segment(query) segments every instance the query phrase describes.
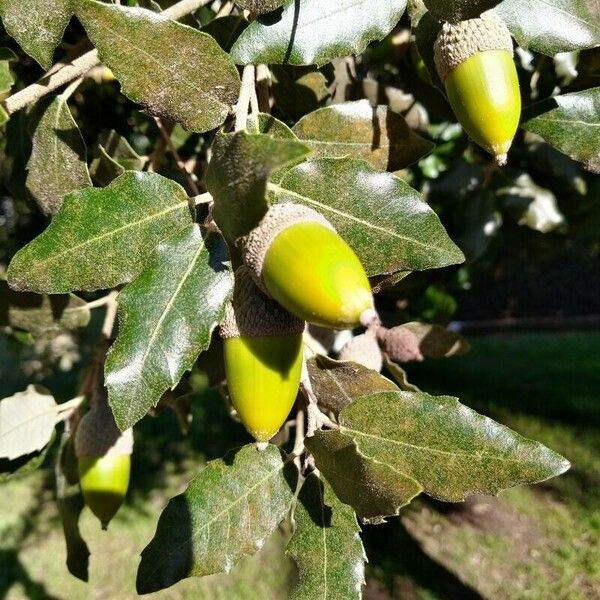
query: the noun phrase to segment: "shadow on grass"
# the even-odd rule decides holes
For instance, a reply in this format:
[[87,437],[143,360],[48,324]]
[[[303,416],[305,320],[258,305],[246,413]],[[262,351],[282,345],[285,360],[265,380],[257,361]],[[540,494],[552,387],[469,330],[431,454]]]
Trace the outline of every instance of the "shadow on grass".
[[19,549],[16,548],[0,549],[0,564],[2,568],[0,570],[0,599],[4,598],[17,581],[23,588],[24,593],[26,597],[32,600],[61,600],[47,592],[45,586],[31,579],[27,570],[21,562],[19,558]]
[[474,590],[462,582],[452,573],[426,555],[418,544],[408,533],[402,525],[399,519],[395,518],[382,525],[372,526],[364,526],[362,536],[369,562],[368,573],[374,576],[385,585],[394,598],[410,598],[415,594],[412,582],[431,593],[433,597],[448,600],[481,600],[481,596]]

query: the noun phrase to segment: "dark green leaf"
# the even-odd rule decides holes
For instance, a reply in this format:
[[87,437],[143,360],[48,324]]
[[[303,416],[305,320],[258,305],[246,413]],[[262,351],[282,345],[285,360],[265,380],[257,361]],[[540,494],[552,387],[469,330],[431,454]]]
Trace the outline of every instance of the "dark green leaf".
[[228,15],[220,18],[214,19],[202,27],[201,31],[213,37],[224,51],[229,52],[237,39],[250,23],[240,15]]
[[318,430],[313,437],[306,439],[306,447],[314,456],[316,465],[330,483],[339,499],[353,508],[359,517],[373,523],[381,523],[385,517],[397,515],[401,507],[407,505],[412,499],[423,491],[419,483],[409,476],[399,471],[392,465],[366,457],[359,452],[352,437],[339,431],[326,431]]
[[499,4],[503,0],[424,0],[425,4],[431,13],[433,17],[440,21],[458,22],[478,17],[482,13],[490,9]]
[[75,0],[76,14],[83,24],[92,42],[96,47],[103,62],[112,70],[122,86],[124,95],[143,105],[152,113],[180,122],[186,129],[201,132],[210,130],[222,124],[237,100],[240,84],[238,72],[231,60],[212,37],[148,10],[100,3],[92,0]]
[[564,458],[537,442],[528,439],[459,403],[456,398],[441,396],[436,397],[422,392],[398,392],[377,393],[357,399],[342,410],[339,416],[342,431],[353,438],[360,453],[379,462],[384,462],[419,482],[427,494],[444,501],[463,501],[467,495],[475,493],[497,494],[500,490],[522,484],[540,482],[564,472],[571,466]]
[[56,435],[56,430],[53,430],[51,437],[48,443],[39,451],[24,455],[14,460],[0,459],[0,483],[14,479],[24,477],[41,467],[47,455],[49,450],[52,446]]
[[206,182],[207,188],[214,198],[214,218],[227,240],[233,243],[238,237],[246,235],[256,226],[267,210],[266,189],[267,182],[272,172],[285,166],[290,166],[303,160],[310,152],[307,146],[294,139],[280,139],[264,134],[249,134],[244,131],[231,134],[219,134],[213,145],[213,155],[207,173]]
[[261,113],[249,115],[248,122],[248,129],[256,131],[263,134],[267,134],[273,137],[283,139],[290,139],[297,140],[296,136],[290,128],[286,124],[269,114]]
[[288,120],[296,121],[305,115],[325,105],[326,101],[330,96],[329,84],[323,72],[313,66],[294,67],[289,65],[272,65],[271,70],[272,83],[271,87],[276,107]]
[[55,468],[57,502],[66,544],[66,561],[69,572],[74,576],[83,581],[88,581],[88,572],[90,551],[80,532],[78,523],[80,515],[85,505],[82,493],[80,489],[77,468],[77,464],[72,435],[63,434]]
[[0,327],[8,327],[29,332],[36,338],[41,337],[53,337],[66,330],[70,330],[86,326],[90,319],[90,313],[86,302],[74,295],[54,295],[50,296],[16,292],[10,289],[5,281],[0,281]]
[[556,53],[594,47],[600,45],[600,5],[597,1],[579,0],[505,0],[496,8],[520,46],[552,56]]
[[362,596],[361,590],[364,583],[364,565],[366,558],[363,546],[359,535],[360,530],[353,511],[338,500],[327,483],[313,473],[305,481],[300,492],[294,513],[295,528],[286,550],[296,562],[299,572],[299,580],[295,589],[291,595],[291,600],[347,600],[354,599],[359,600]]
[[4,98],[10,91],[15,81],[14,77],[11,70],[11,62],[18,62],[18,58],[14,52],[8,48],[0,48],[0,98]]
[[220,572],[229,572],[241,557],[255,553],[288,513],[293,497],[296,473],[293,463],[284,457],[278,448],[272,445],[260,453],[254,444],[230,452],[224,459],[213,460],[192,480],[184,493],[170,500],[159,520],[155,537],[143,551],[137,575],[137,589],[139,593],[147,593],[163,589],[186,577],[207,575]]
[[419,193],[394,175],[376,170],[363,160],[322,158],[304,163],[287,172],[279,185],[271,184],[270,188],[274,201],[290,201],[305,204],[318,211],[328,218],[353,249],[361,260],[369,276],[412,270],[421,270],[443,267],[463,261],[463,255],[448,236],[434,211],[424,202]]
[[7,33],[16,40],[26,53],[33,57],[44,69],[48,69],[52,63],[54,51],[60,42],[66,27],[72,15],[71,0],[3,0],[0,4],[0,13]]
[[188,199],[183,189],[176,183],[157,174],[134,172],[126,172],[105,188],[89,188],[71,193],[65,199],[61,209],[44,232],[16,254],[8,268],[8,282],[12,289],[55,294],[77,290],[93,290],[112,287],[130,280],[143,269],[149,256],[159,242],[185,227],[191,221]]
[[252,23],[240,37],[232,49],[232,58],[239,64],[273,63],[298,65],[311,64],[323,65],[334,58],[362,52],[370,42],[382,39],[397,24],[406,7],[406,0],[330,0],[325,3],[321,0],[286,0],[282,14],[275,19],[260,19]]
[[0,156],[3,183],[16,200],[31,200],[25,184],[26,178],[26,167],[31,151],[31,135],[29,131],[29,119],[27,111],[22,110],[10,116],[5,128],[5,146]]
[[429,152],[435,145],[412,131],[402,116],[391,111],[385,106],[372,107],[367,99],[336,104],[318,110],[305,116],[294,126],[293,130],[297,137],[310,145],[318,157],[344,157],[361,158],[369,162],[376,168],[384,170],[394,171],[408,166]]
[[125,138],[114,131],[106,132],[100,137],[98,144],[98,156],[92,162],[90,166],[90,173],[93,179],[101,186],[106,186],[114,179],[128,170],[141,170],[145,164],[145,160],[137,154]]
[[61,207],[63,199],[68,193],[92,185],[86,162],[86,146],[67,104],[67,98],[61,95],[44,103],[33,132],[31,156],[27,165],[28,174],[26,184],[31,194],[45,215],[55,215]]
[[392,361],[384,353],[384,365],[387,370],[401,390],[406,391],[419,392],[420,390],[418,387],[408,381],[408,376],[405,370],[396,363]]
[[425,12],[417,21],[412,23],[415,36],[415,40],[419,54],[422,59],[432,84],[445,94],[445,87],[438,75],[434,59],[434,45],[441,29],[441,23],[434,19],[429,12]]
[[378,373],[357,363],[338,361],[322,355],[316,355],[307,361],[308,371],[313,388],[318,400],[319,406],[338,415],[341,410],[355,398],[373,393],[377,391],[394,391],[398,389],[395,384]]
[[525,116],[523,126],[527,130],[536,133],[557,149],[574,159],[584,163],[585,168],[595,173],[600,173],[600,87],[578,92],[556,96],[532,107]]
[[214,234],[205,239],[197,225],[191,226],[159,245],[155,256],[144,271],[119,294],[119,334],[107,358],[105,370],[109,399],[117,424],[123,431],[133,426],[151,407],[156,406],[162,394],[177,385],[183,373],[191,368],[198,355],[209,346],[212,332],[222,319],[225,305],[233,286],[233,277],[226,264],[227,258],[226,246],[221,236]]
[[258,14],[270,12],[282,6],[285,2],[285,0],[235,0],[235,4],[253,13]]

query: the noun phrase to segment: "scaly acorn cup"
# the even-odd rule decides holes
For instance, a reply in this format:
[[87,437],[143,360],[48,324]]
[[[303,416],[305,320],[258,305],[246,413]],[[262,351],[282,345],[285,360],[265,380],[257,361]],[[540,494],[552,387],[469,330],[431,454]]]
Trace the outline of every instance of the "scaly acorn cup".
[[449,101],[460,123],[471,138],[494,157],[499,166],[506,164],[508,153],[519,124],[521,108],[521,98],[517,73],[513,58],[513,46],[510,32],[501,18],[489,11],[476,18],[454,24],[444,23],[434,47],[434,57],[438,73],[445,86]]
[[263,294],[255,284],[247,268],[243,266],[236,269],[233,301],[227,306],[225,318],[219,329],[224,341],[223,347],[227,382],[231,401],[245,427],[262,448],[277,433],[289,414],[298,392],[302,370],[304,322],[290,314],[277,303]]
[[131,428],[121,434],[116,424],[110,408],[104,401],[91,409],[81,420],[77,428],[75,440],[75,449],[78,460],[78,468],[82,493],[86,504],[101,522],[103,529],[107,529],[108,524],[114,516],[123,502],[129,485],[131,457],[133,446],[133,434]]
[[369,325],[377,317],[370,284],[364,269],[357,256],[324,217],[312,209],[293,203],[281,203],[271,206],[259,224],[243,241],[243,258],[258,286],[291,313],[304,320],[316,325],[333,328],[349,328],[360,324]]

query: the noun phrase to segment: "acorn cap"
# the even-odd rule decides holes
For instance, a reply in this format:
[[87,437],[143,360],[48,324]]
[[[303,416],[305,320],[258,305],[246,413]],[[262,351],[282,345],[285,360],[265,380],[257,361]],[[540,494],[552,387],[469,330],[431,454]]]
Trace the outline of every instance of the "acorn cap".
[[116,424],[111,409],[107,403],[101,403],[84,415],[77,427],[75,439],[75,449],[77,457],[95,457],[125,455],[131,455],[133,450],[133,433],[131,428],[121,433]]
[[383,364],[383,356],[374,330],[370,329],[364,333],[354,337],[343,347],[339,355],[339,359],[343,361],[351,361],[362,365],[369,369],[377,371],[381,371]]
[[445,22],[434,45],[434,58],[437,70],[441,80],[445,81],[449,73],[476,53],[494,50],[505,50],[513,55],[513,45],[510,32],[502,19],[493,11],[484,12],[479,18],[464,21],[454,24]]
[[235,337],[283,336],[288,335],[301,334],[305,327],[305,322],[292,315],[274,300],[268,297],[257,287],[249,270],[246,266],[240,266],[235,272],[235,285],[232,301],[227,304],[224,319],[220,327],[220,336],[225,339]]
[[377,336],[382,349],[392,361],[402,363],[414,361],[422,361],[424,357],[421,352],[419,338],[408,328],[400,326],[389,329],[382,327],[377,331]]
[[256,284],[266,293],[266,288],[262,279],[262,272],[266,254],[271,244],[277,235],[294,224],[312,222],[318,223],[334,231],[336,231],[328,220],[315,210],[302,205],[289,202],[285,202],[271,206],[260,222],[243,241],[243,262],[248,266]]

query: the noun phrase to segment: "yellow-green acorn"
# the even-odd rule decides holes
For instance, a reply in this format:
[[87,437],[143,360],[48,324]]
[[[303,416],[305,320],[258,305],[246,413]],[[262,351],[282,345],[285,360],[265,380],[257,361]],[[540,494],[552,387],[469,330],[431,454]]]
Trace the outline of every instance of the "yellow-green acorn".
[[438,73],[445,86],[449,101],[459,121],[469,136],[484,149],[494,156],[499,165],[506,164],[508,152],[518,127],[521,109],[521,98],[517,73],[513,58],[513,46],[510,33],[502,19],[493,12],[489,11],[479,17],[454,24],[445,23],[435,43],[434,56]]
[[224,321],[220,327],[221,336],[224,340],[223,348],[227,383],[232,403],[248,432],[263,446],[275,435],[287,418],[297,395],[302,371],[304,322],[290,314],[276,302],[263,294],[255,284],[247,268],[243,266],[237,269],[235,275],[235,287],[232,302],[228,304]]
[[376,317],[371,287],[364,269],[357,256],[324,217],[310,208],[292,203],[281,203],[271,206],[259,224],[244,240],[243,249],[244,262],[249,268],[258,286],[290,312],[299,318],[316,325],[334,328],[348,328],[360,324],[369,325]]
[[131,429],[121,433],[116,424],[111,410],[105,400],[93,407],[81,420],[77,428],[75,440],[75,449],[78,460],[78,468],[81,488],[86,504],[101,522],[103,530],[107,528],[109,522],[114,516],[123,502],[129,485],[131,457],[133,446],[133,434]]

